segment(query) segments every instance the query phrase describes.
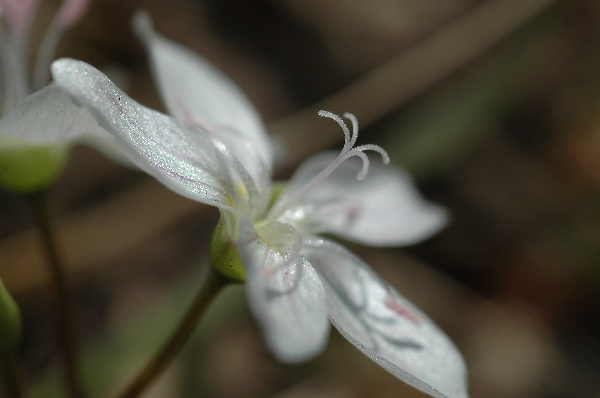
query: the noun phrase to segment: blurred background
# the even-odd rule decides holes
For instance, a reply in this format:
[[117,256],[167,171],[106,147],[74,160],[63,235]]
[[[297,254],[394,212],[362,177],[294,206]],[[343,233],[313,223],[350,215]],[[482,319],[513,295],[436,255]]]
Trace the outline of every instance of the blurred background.
[[[240,85],[258,108],[281,150],[276,176],[285,179],[306,156],[326,148],[338,148],[344,139],[337,128],[316,115],[317,109],[355,113],[362,127],[360,141],[380,144],[390,153],[393,162],[408,168],[426,197],[449,208],[453,222],[436,237],[413,247],[383,250],[350,245],[389,282],[432,317],[456,343],[468,363],[472,398],[600,398],[600,3],[593,0],[554,1],[550,0],[168,0],[93,0],[84,18],[64,36],[59,54],[88,62],[104,71],[137,101],[164,111],[153,84],[144,51],[131,29],[131,15],[140,8],[150,12],[157,31],[207,57]],[[93,396],[109,396],[120,389],[170,332],[195,293],[207,263],[207,247],[218,215],[216,210],[179,197],[141,173],[121,167],[88,147],[77,147],[53,194],[53,208],[59,220],[61,246],[68,261],[82,344],[86,386]],[[243,286],[229,287],[216,302],[175,364],[149,393],[148,397],[425,397],[379,368],[335,332],[324,355],[299,367],[278,364],[263,346],[259,332],[246,307]],[[51,293],[30,210],[14,195],[0,190],[0,275],[21,306],[24,314],[23,355],[32,397],[59,397]],[[35,23],[32,52],[60,1],[44,0]]]

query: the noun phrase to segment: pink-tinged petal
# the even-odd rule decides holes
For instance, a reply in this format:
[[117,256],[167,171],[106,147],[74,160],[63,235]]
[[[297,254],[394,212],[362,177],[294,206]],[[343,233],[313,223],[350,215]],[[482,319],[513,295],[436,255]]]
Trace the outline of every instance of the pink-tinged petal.
[[[356,177],[363,165],[361,159],[355,157],[347,160],[338,167],[333,173],[298,200],[279,220],[291,223],[304,231],[315,233],[328,232],[359,243],[375,246],[393,246],[413,244],[425,239],[437,232],[448,223],[445,209],[426,200],[419,194],[409,176],[399,167],[381,164],[379,159],[372,157],[366,178],[359,182]],[[322,170],[334,160],[336,154],[324,153],[315,156],[303,163],[295,173],[280,200],[285,200],[295,195]]]
[[201,130],[192,130],[175,119],[141,105],[130,98],[120,90],[102,73],[86,63],[68,59],[62,59],[53,63],[52,72],[56,84],[70,94],[74,101],[89,111],[103,128],[114,136],[127,157],[140,168],[156,178],[170,189],[194,200],[223,208],[230,208],[236,192],[232,178],[232,171],[220,150],[216,148],[213,137]]
[[4,146],[11,141],[14,145],[29,144],[34,145],[60,143],[64,143],[75,140],[85,134],[101,129],[88,111],[74,104],[69,95],[58,87],[54,85],[50,85],[24,99],[15,106],[10,112],[0,119],[0,134],[5,138],[10,138],[10,140],[3,140]]
[[0,0],[0,6],[10,28],[19,35],[25,35],[29,30],[30,25],[39,4],[39,0]]
[[78,21],[83,15],[92,0],[64,0],[58,12],[58,17],[60,22],[63,26],[68,27],[72,25]]
[[138,13],[134,20],[136,29],[148,50],[156,82],[166,107],[172,115],[191,125],[201,126],[223,141],[248,171],[260,188],[269,176],[272,160],[272,149],[261,118],[249,100],[233,81],[205,59],[188,49],[163,37],[154,31],[149,16],[144,13]]
[[274,223],[262,228],[260,237],[248,219],[243,217],[240,221],[239,235],[236,242],[247,276],[247,292],[250,307],[262,328],[267,345],[278,359],[287,363],[295,363],[310,359],[321,352],[326,345],[329,328],[324,289],[315,271],[304,257],[298,255],[299,248],[296,233],[289,225]]
[[462,357],[454,345],[436,325],[421,312],[386,283],[363,261],[342,247],[328,240],[314,238],[305,240],[302,253],[311,263],[319,275],[326,291],[330,318],[332,323],[340,332],[346,338],[366,355],[395,376],[412,386],[436,398],[468,398],[466,368]]

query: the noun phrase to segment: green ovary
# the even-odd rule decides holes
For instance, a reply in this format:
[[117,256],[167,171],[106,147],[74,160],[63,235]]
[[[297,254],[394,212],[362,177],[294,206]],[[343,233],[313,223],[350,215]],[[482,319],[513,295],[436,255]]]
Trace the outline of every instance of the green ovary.
[[0,185],[14,192],[25,194],[43,190],[49,187],[56,179],[62,170],[67,160],[68,147],[63,145],[58,146],[47,146],[23,147],[15,149],[0,149]]

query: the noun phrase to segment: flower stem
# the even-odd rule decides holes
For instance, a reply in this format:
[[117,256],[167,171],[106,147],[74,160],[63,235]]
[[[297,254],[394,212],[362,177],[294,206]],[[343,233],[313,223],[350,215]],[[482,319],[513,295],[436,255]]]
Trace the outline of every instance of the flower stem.
[[57,337],[62,359],[65,385],[70,398],[84,398],[84,394],[77,375],[77,348],[73,308],[68,286],[67,276],[61,259],[56,240],[55,227],[49,209],[47,199],[47,193],[43,191],[27,195],[33,211],[45,251],[56,296],[56,311]]
[[123,391],[116,398],[135,398],[140,396],[160,375],[172,361],[187,341],[195,329],[198,322],[220,290],[227,285],[231,281],[217,272],[211,267],[206,276],[201,287],[177,328],[163,346],[146,365]]
[[4,374],[7,396],[13,398],[21,398],[24,396],[23,391],[23,372],[20,366],[20,362],[16,353],[17,352],[11,352],[0,355],[0,357],[2,364],[2,371]]

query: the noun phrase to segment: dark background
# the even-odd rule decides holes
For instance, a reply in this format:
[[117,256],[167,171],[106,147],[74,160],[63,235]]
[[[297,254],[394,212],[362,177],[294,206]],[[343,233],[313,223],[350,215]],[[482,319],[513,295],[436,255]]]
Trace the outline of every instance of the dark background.
[[[163,109],[152,82],[144,52],[131,30],[131,14],[140,8],[149,11],[158,32],[201,53],[228,74],[246,91],[283,147],[276,175],[284,179],[304,157],[323,149],[340,146],[341,134],[317,117],[315,109],[355,113],[362,126],[360,142],[378,143],[390,152],[393,161],[408,168],[427,197],[449,208],[453,222],[436,237],[413,247],[387,250],[350,246],[394,286],[428,313],[454,340],[466,358],[470,372],[470,389],[472,398],[600,397],[600,3],[591,1],[354,0],[169,0],[94,0],[84,18],[64,36],[59,55],[81,59],[103,70],[135,99],[157,109]],[[172,328],[190,300],[206,265],[208,243],[218,211],[176,196],[143,174],[117,165],[88,147],[77,147],[53,193],[54,209],[60,221],[60,241],[69,263],[84,350],[87,387],[98,397],[115,392],[153,351]],[[149,396],[158,397],[423,397],[385,372],[334,333],[324,355],[300,367],[277,364],[267,351],[245,305],[243,286],[230,288],[217,302],[182,355]],[[55,350],[49,285],[29,211],[19,199],[2,190],[0,198],[0,275],[23,308],[25,332],[22,347],[33,397],[56,397]],[[31,53],[59,2],[44,1],[36,22]]]

